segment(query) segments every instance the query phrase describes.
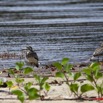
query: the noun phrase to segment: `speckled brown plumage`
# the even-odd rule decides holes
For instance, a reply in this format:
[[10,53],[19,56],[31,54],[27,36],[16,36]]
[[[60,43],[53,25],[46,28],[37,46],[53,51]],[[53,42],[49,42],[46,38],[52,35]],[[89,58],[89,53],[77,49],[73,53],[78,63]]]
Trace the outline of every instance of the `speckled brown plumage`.
[[93,55],[90,60],[92,61],[103,62],[103,42],[100,47],[99,47],[94,51]]
[[37,53],[33,50],[31,46],[28,46],[27,48],[26,57],[29,63],[30,64],[34,66],[39,67],[38,60],[39,60],[38,57]]

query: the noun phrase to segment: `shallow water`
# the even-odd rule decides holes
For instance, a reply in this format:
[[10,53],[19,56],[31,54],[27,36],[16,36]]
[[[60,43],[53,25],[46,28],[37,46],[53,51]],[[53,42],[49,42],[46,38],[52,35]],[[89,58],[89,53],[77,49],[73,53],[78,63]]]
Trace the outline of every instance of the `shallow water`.
[[[27,47],[25,46],[30,45],[34,48],[38,55],[41,64],[46,64],[46,63],[60,60],[64,57],[66,57],[70,58],[70,62],[75,63],[84,61],[88,60],[91,56],[93,52],[100,44],[103,40],[103,1],[101,0],[98,3],[98,0],[45,0],[14,0],[0,0],[0,47],[1,45],[0,53],[7,52],[19,54],[21,53],[21,49]],[[0,62],[0,67],[4,66],[9,67],[13,66],[16,61],[20,61],[20,59],[1,59]]]

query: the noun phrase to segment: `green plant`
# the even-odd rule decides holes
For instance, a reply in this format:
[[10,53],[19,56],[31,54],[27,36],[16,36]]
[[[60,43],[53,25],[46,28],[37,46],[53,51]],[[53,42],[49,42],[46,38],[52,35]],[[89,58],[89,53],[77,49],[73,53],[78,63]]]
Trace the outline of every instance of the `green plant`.
[[42,77],[38,75],[34,75],[34,77],[36,80],[39,86],[39,90],[38,88],[40,99],[42,100],[44,96],[45,95],[41,95],[43,94],[41,93],[44,88],[47,92],[45,92],[46,96],[49,90],[50,90],[50,86],[48,82],[46,82],[48,79],[48,77]]
[[98,96],[99,97],[103,97],[103,80],[100,81],[102,82],[98,82],[102,77],[103,79],[103,75],[100,70],[101,68],[100,69],[100,64],[96,62],[92,62],[94,63],[91,63],[88,67],[83,69],[83,73],[85,73],[85,78],[89,81],[92,86],[93,84],[93,86],[97,92]]
[[[66,84],[69,86],[70,90],[76,97],[81,98],[82,98],[82,95],[87,92],[95,89],[94,88],[91,84],[85,83],[87,84],[85,84],[77,82],[78,80],[82,75],[82,73],[81,72],[73,73],[72,74],[71,69],[73,65],[72,66],[69,62],[68,64],[69,60],[68,58],[63,58],[61,62],[58,62],[54,63],[54,66],[57,68],[58,72],[56,73],[56,77],[59,77],[65,80],[66,80]],[[72,76],[73,81],[71,83],[70,78]]]
[[[22,72],[24,64],[24,62],[16,62],[15,67],[16,68],[12,68],[8,69],[8,76],[14,75],[12,76],[17,77],[18,77],[20,73],[21,72]],[[15,72],[16,72],[16,73],[15,74]],[[18,73],[19,73],[19,74],[18,75]]]
[[[87,92],[94,90],[97,92],[98,96],[99,97],[103,97],[103,80],[100,79],[103,78],[103,75],[100,70],[101,69],[99,63],[95,63],[95,62],[90,64],[89,66],[78,72],[71,72],[73,65],[69,63],[69,59],[67,58],[63,58],[61,62],[55,62],[53,65],[56,67],[57,71],[55,75],[57,77],[61,78],[65,81],[69,88],[72,94],[73,93],[77,98],[81,99],[83,98],[83,94],[85,94]],[[16,70],[21,72],[22,70],[22,75],[34,74],[34,79],[38,85],[38,87],[35,87],[33,83],[34,82],[25,82],[25,79],[20,77],[18,73],[16,74],[13,69],[9,69],[9,73],[13,75],[15,79],[16,84],[19,88],[11,91],[14,95],[17,95],[18,100],[19,100],[23,103],[24,103],[25,99],[34,100],[34,99],[38,99],[43,100],[48,93],[51,87],[48,82],[49,77],[45,77],[38,75],[34,73],[33,68],[29,67],[24,67],[24,63],[20,62],[21,63],[17,62],[15,68],[16,66]],[[10,91],[10,89],[10,88],[15,84],[11,81],[7,81],[7,85]],[[84,77],[84,79],[88,82],[81,82],[77,81],[82,77]],[[2,81],[0,81],[0,84],[2,84]]]
[[10,88],[13,86],[13,82],[12,81],[8,81],[6,82],[9,89],[9,93],[10,92]]
[[12,93],[16,95],[17,95],[18,100],[22,101],[20,102],[23,103],[25,99],[25,97],[24,93],[20,90],[13,90]]
[[[17,74],[12,70],[14,69],[9,69],[9,73],[13,75],[15,79],[16,84],[19,88],[16,89],[11,91],[13,93],[11,94],[17,95],[18,101],[19,99],[22,103],[24,102],[26,98],[30,100],[31,100],[39,98],[42,100],[44,99],[45,95],[42,95],[42,91],[45,90],[46,90],[45,94],[47,95],[47,94],[50,89],[50,85],[46,82],[48,79],[48,77],[43,77],[38,75],[34,75],[34,78],[37,82],[39,86],[39,89],[35,88],[32,82],[25,82],[24,78],[21,78],[17,72]],[[34,74],[33,72],[33,68],[29,67],[25,67],[24,69],[23,65],[24,67],[24,63],[20,62],[17,62],[15,68],[16,66],[16,70],[18,71],[22,71],[22,75],[27,75],[31,73]],[[14,85],[12,81],[8,81],[7,84],[10,91],[10,88]]]
[[19,70],[18,71],[23,69],[24,63],[25,62],[16,62],[15,68],[17,69],[15,70]]
[[3,82],[0,78],[0,85],[3,85]]

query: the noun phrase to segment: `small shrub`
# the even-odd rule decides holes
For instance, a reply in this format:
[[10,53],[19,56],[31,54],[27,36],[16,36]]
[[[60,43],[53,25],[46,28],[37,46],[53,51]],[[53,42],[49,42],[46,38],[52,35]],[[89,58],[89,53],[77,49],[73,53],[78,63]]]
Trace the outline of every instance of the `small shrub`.
[[[41,93],[44,89],[47,91],[46,95],[50,89],[50,86],[48,82],[46,82],[48,79],[48,77],[43,77],[38,75],[34,75],[34,78],[37,82],[39,86],[39,89],[35,88],[32,82],[27,82],[26,84],[24,78],[21,78],[18,73],[16,73],[12,70],[14,69],[9,69],[9,70],[8,72],[14,76],[16,84],[19,88],[15,90],[10,91],[13,92],[12,93],[12,94],[17,95],[18,100],[19,100],[23,103],[24,103],[25,99],[33,100],[34,99],[40,98],[41,100],[44,99],[45,95],[42,95]],[[27,75],[31,73],[33,73],[33,68],[29,67],[25,67],[24,69],[23,65],[24,67],[24,63],[22,62],[17,62],[16,65],[16,70],[18,71],[22,71],[23,75]],[[10,88],[14,85],[12,81],[8,81],[7,84],[7,85],[9,89],[10,90]]]

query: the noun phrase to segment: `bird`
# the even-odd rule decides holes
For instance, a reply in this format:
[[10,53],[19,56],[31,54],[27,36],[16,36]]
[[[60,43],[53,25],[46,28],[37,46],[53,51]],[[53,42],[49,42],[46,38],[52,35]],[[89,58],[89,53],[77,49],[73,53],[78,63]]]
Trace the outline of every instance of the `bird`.
[[103,55],[103,44],[102,42],[101,46],[94,51],[93,56],[99,56]]
[[26,53],[26,58],[29,64],[33,66],[39,67],[38,61],[39,61],[38,55],[37,54],[33,49],[31,46],[27,46],[26,49],[27,50]]
[[90,60],[91,61],[101,62],[99,63],[102,64],[103,64],[103,43],[101,43],[100,47],[96,48]]

